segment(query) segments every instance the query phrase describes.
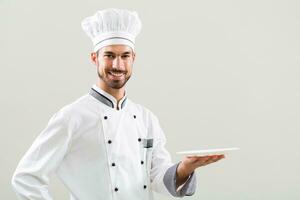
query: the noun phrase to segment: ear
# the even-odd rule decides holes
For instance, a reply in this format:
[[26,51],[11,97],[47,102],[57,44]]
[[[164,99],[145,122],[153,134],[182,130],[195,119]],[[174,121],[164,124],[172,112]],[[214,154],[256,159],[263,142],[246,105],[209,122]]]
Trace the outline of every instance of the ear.
[[96,52],[92,52],[91,55],[91,60],[93,64],[97,65],[98,61],[97,57],[97,53]]
[[135,61],[136,53],[137,52],[133,51],[133,57],[132,55],[133,59],[133,63]]

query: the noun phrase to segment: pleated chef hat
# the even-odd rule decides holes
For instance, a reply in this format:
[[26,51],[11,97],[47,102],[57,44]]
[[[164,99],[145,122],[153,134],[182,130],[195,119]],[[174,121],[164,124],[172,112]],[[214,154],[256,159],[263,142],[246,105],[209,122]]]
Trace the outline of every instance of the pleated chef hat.
[[91,39],[93,43],[94,47],[94,52],[96,52],[101,48],[105,46],[117,44],[122,44],[130,46],[134,50],[135,39],[141,30],[141,22],[136,12],[122,9],[117,9],[112,8],[108,9],[102,10],[96,12],[93,16],[88,17],[83,20],[81,24],[83,29],[86,33]]

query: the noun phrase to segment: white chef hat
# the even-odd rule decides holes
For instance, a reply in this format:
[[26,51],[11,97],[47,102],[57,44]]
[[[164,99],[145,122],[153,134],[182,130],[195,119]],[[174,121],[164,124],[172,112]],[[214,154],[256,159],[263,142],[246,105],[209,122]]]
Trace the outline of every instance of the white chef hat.
[[81,24],[83,29],[86,33],[91,39],[93,43],[94,47],[94,52],[96,52],[101,48],[105,46],[117,44],[122,44],[130,46],[134,51],[135,38],[141,30],[141,22],[136,12],[122,9],[117,9],[112,8],[108,9],[102,10],[96,12],[93,16],[88,17],[83,20]]

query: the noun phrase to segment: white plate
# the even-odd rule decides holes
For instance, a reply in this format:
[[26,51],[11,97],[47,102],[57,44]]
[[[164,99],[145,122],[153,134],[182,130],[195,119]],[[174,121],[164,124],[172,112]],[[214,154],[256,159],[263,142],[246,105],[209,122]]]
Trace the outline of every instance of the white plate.
[[211,149],[199,150],[185,151],[177,152],[177,154],[188,155],[196,155],[200,156],[209,155],[220,154],[224,154],[229,151],[232,151],[240,149],[235,147],[234,147],[232,148],[225,148]]

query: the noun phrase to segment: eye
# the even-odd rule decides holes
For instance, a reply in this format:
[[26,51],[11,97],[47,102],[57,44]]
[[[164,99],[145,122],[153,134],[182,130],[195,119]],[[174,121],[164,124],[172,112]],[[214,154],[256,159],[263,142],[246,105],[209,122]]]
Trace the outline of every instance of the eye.
[[103,56],[106,58],[107,58],[111,59],[115,57],[111,54],[107,54]]
[[128,54],[124,54],[126,55],[122,55],[122,58],[129,58],[131,56]]

